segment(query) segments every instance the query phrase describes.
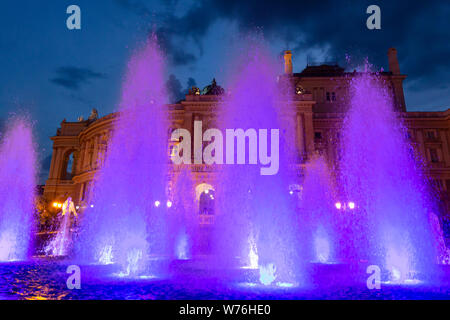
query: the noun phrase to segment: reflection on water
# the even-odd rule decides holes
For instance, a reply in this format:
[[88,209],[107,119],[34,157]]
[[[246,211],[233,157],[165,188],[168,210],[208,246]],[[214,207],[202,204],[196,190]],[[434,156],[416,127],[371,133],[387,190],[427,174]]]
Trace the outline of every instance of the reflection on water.
[[41,265],[11,264],[0,264],[0,298],[5,299],[25,299],[30,300],[65,299],[69,293],[66,287],[65,279],[66,275],[64,266],[45,264]]
[[[66,270],[67,266],[61,262],[44,260],[37,260],[31,263],[12,263],[0,264],[0,299],[19,299],[34,300],[57,299],[184,299],[332,299],[448,299],[450,290],[450,269],[445,267],[447,278],[438,286],[432,287],[424,283],[398,286],[394,284],[383,285],[381,290],[368,290],[365,286],[363,281],[341,285],[335,280],[343,273],[339,266],[319,266],[317,270],[310,272],[316,281],[314,290],[307,289],[282,283],[268,287],[258,284],[258,275],[247,274],[246,279],[228,282],[219,280],[213,275],[200,280],[194,270],[189,270],[191,276],[184,274],[180,277],[162,280],[154,277],[142,278],[122,278],[113,276],[119,270],[112,266],[81,266],[81,290],[69,290],[66,286],[67,275]],[[111,277],[103,277],[106,272]]]

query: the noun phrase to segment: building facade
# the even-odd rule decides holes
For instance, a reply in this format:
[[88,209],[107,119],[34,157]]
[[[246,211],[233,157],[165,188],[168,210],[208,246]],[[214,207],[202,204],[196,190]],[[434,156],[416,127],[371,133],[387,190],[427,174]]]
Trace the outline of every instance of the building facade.
[[[330,165],[338,161],[338,150],[341,125],[349,105],[349,82],[358,72],[347,72],[337,65],[308,65],[301,73],[293,73],[292,56],[290,51],[286,51],[284,56],[285,64],[285,74],[280,76],[289,79],[295,87],[294,103],[295,109],[292,120],[295,124],[295,138],[298,155],[297,165],[302,168],[308,165],[308,160],[316,154],[322,154]],[[92,194],[92,185],[97,172],[102,166],[108,151],[108,147],[118,116],[117,112],[98,119],[97,113],[94,109],[91,115],[87,120],[80,119],[76,122],[63,121],[55,136],[50,138],[53,142],[53,152],[49,176],[44,189],[44,197],[49,201],[63,201],[69,194],[79,206],[88,205]],[[396,111],[408,129],[408,138],[415,150],[424,160],[427,173],[432,180],[440,201],[440,211],[443,216],[449,213],[450,177],[450,110],[439,112],[407,112],[404,98],[403,85],[406,75],[401,74],[395,48],[390,48],[388,52],[389,70],[380,74],[392,94]],[[203,130],[215,127],[219,96],[225,91],[213,80],[212,84],[202,89],[192,88],[183,101],[167,106],[171,123],[171,129],[184,128],[193,133],[193,122],[200,119],[203,123]],[[190,164],[195,181],[197,200],[214,187],[215,169],[205,164]],[[178,169],[175,165],[171,165],[171,174],[175,177]],[[203,222],[207,223],[207,216]]]

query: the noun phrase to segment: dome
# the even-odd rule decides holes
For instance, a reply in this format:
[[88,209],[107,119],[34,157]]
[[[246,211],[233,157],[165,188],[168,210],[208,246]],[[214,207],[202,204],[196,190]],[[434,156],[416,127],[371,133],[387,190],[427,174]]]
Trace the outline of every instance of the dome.
[[223,95],[225,91],[221,86],[217,85],[215,78],[214,77],[211,84],[203,88],[202,92],[200,93],[203,95]]

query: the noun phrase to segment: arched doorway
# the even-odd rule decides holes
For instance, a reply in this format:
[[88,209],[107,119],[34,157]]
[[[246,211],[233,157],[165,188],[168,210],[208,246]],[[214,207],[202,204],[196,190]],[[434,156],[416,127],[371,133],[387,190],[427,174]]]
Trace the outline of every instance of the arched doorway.
[[211,244],[211,237],[212,225],[214,221],[215,207],[215,190],[211,185],[204,183],[197,185],[195,189],[196,193],[196,201],[198,210],[199,226],[197,237],[197,245],[195,249],[197,254],[210,254],[212,249]]
[[205,191],[200,195],[199,204],[199,213],[205,215],[214,215],[215,211],[214,200],[215,200],[214,195],[214,190],[210,189]]
[[214,188],[210,185],[206,183],[203,183],[196,186],[196,199],[198,203],[198,211],[200,215],[213,216],[215,213],[215,192]]

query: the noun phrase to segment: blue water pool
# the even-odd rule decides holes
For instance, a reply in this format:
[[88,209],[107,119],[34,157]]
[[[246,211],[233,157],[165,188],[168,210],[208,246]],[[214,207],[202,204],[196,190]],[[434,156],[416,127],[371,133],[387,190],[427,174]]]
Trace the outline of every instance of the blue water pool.
[[138,278],[120,277],[112,266],[81,266],[81,289],[75,289],[71,290],[67,288],[66,281],[69,276],[66,272],[67,267],[70,263],[37,259],[31,262],[21,263],[6,263],[0,264],[0,299],[74,299],[78,300],[93,299],[191,299],[197,300],[220,299],[450,299],[450,268],[442,268],[443,272],[438,285],[430,282],[420,282],[412,284],[395,285],[382,283],[381,289],[368,290],[362,278],[364,274],[358,274],[354,277],[349,276],[348,267],[332,265],[312,265],[310,269],[312,282],[307,285],[301,286],[280,286],[266,287],[258,284],[251,272],[241,272],[229,277],[223,277],[221,271],[207,272],[192,269],[174,272],[169,278],[161,279],[145,275]]

